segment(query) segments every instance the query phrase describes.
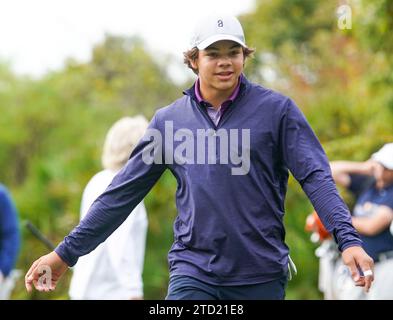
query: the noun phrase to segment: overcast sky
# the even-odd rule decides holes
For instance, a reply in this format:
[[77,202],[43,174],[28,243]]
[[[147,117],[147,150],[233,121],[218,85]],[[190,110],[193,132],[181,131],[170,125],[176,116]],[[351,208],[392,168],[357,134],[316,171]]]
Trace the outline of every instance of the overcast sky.
[[144,38],[150,48],[155,51],[173,53],[181,62],[182,58],[182,52],[188,45],[190,33],[199,15],[215,11],[237,15],[252,10],[255,0],[145,0],[141,1],[123,0],[0,0],[0,60],[5,60],[10,62],[15,72],[35,76],[39,76],[50,70],[61,68],[66,57],[73,57],[80,61],[85,61],[89,58],[93,44],[102,41],[105,33],[128,36],[137,34]]

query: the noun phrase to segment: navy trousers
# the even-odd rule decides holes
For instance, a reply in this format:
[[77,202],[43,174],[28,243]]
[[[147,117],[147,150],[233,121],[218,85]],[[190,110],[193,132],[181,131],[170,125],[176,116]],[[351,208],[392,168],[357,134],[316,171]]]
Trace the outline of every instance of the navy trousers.
[[285,300],[285,291],[287,283],[287,276],[284,276],[279,279],[264,283],[249,285],[227,286],[219,286],[206,283],[195,278],[183,275],[173,275],[170,278],[166,300]]

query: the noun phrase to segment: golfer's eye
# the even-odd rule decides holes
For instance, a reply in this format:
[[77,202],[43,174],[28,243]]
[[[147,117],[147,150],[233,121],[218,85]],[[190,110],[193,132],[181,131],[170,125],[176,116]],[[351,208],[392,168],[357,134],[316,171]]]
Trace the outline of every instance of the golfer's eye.
[[240,51],[238,50],[234,51],[232,51],[230,52],[230,56],[236,56],[240,54]]
[[218,57],[218,54],[214,52],[211,52],[207,54],[209,57],[214,58]]

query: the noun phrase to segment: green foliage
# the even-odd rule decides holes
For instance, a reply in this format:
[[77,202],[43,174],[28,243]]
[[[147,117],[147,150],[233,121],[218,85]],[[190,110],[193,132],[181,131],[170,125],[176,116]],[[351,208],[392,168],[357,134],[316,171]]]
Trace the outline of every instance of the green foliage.
[[[0,63],[0,168],[0,180],[12,189],[20,214],[23,242],[18,268],[25,272],[33,260],[47,251],[23,226],[22,222],[28,219],[38,226],[54,243],[58,243],[78,223],[81,194],[88,180],[101,168],[100,161],[101,150],[105,134],[114,121],[123,116],[141,114],[150,118],[156,109],[166,105],[181,95],[181,90],[187,86],[177,87],[168,76],[166,68],[159,61],[163,61],[162,57],[152,56],[139,38],[126,38],[108,35],[104,41],[93,49],[91,60],[85,64],[68,59],[65,69],[50,73],[38,81],[14,75],[6,63]],[[248,43],[257,49],[255,57],[247,63],[246,71],[248,78],[289,95],[301,108],[321,141],[330,159],[364,160],[384,143],[393,140],[391,126],[393,122],[392,29],[392,2],[388,0],[347,1],[353,10],[353,29],[344,31],[337,28],[336,9],[343,1],[301,0],[292,1],[276,0],[259,0],[254,11],[241,17]],[[165,297],[168,279],[167,253],[173,241],[172,225],[176,212],[174,199],[176,180],[167,171],[145,199],[149,217],[149,226],[144,275],[145,297],[149,299],[161,299]],[[316,245],[312,244],[304,230],[305,219],[312,206],[295,180],[291,177],[286,202],[286,240],[293,258],[299,269],[299,274],[288,286],[287,299],[321,299],[317,287],[318,261],[314,254]],[[55,292],[48,294],[35,293],[27,295],[21,278],[12,297],[19,299],[66,299],[70,273],[68,273]]]

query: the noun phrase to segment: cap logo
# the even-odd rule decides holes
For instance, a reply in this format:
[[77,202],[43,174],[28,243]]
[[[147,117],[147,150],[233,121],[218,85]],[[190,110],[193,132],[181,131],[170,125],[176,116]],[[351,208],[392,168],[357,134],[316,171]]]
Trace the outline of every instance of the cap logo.
[[223,27],[223,21],[222,20],[219,20],[217,21],[218,27]]

